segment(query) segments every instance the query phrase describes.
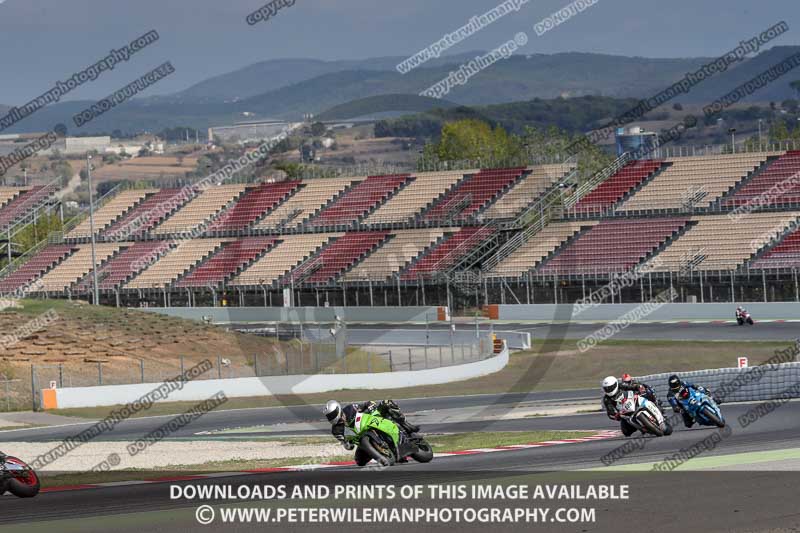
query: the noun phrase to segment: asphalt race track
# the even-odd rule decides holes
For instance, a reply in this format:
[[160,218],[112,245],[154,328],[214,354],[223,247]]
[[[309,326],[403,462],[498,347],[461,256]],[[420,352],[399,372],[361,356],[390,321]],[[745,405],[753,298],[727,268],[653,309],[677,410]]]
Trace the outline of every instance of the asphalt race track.
[[[197,526],[192,515],[197,502],[169,499],[168,483],[164,483],[39,494],[37,498],[29,500],[6,497],[2,498],[4,512],[0,516],[0,531],[13,530],[6,527],[27,523],[26,531],[41,521],[42,530],[68,531],[78,518],[123,514],[114,524],[117,531],[155,531],[164,526],[163,520],[179,520],[171,531],[190,531]],[[545,472],[599,468],[605,466],[601,458],[627,440],[622,437],[608,440],[487,454],[439,458],[427,465],[413,463],[389,469],[396,483],[438,483],[466,480],[505,479],[536,471]],[[714,526],[734,531],[744,526],[762,527],[774,520],[773,527],[787,525],[763,510],[790,501],[773,498],[785,485],[800,478],[795,472],[694,473],[693,486],[712,480],[726,484],[708,492],[704,505],[697,509],[696,527],[710,508],[714,510]],[[704,452],[703,458],[722,458],[743,453],[761,453],[793,447],[800,435],[800,402],[790,402],[768,416],[745,428],[740,427],[737,418],[753,405],[739,404],[722,406],[733,432],[712,450]],[[568,416],[512,420],[495,423],[477,422],[422,428],[428,431],[482,431],[550,429],[613,429],[616,425],[597,413]],[[618,465],[659,462],[681,449],[686,448],[717,431],[711,428],[685,429],[680,427],[670,437],[645,439],[642,448],[619,460]],[[314,472],[253,474],[246,477],[216,478],[213,483],[249,484],[336,483],[356,474],[352,466]],[[285,421],[295,414],[281,408],[212,413],[224,418],[226,428],[254,420]],[[616,475],[616,482],[653,483],[666,490],[687,474]],[[145,430],[148,424],[157,424],[157,418],[131,421],[125,433]],[[800,511],[793,503],[794,509],[782,509],[780,516],[800,525]],[[607,516],[587,531],[613,530],[613,520]],[[357,475],[371,476],[368,481],[387,483],[386,472],[371,472]],[[753,491],[749,501],[729,497],[732,491]],[[451,404],[454,399],[426,400],[426,407]],[[582,473],[584,480],[598,480],[601,473]],[[732,507],[749,508],[749,514],[733,513]],[[26,438],[36,438],[37,430],[25,430]],[[417,404],[410,400],[403,405],[411,412]],[[212,426],[223,420],[200,419]],[[496,397],[482,397],[485,402],[498,401]],[[207,526],[210,531],[232,530]],[[797,463],[779,468],[797,468]],[[197,432],[201,427],[193,427],[189,433]],[[3,440],[12,438],[10,434],[3,434]],[[153,529],[145,528],[151,519]],[[650,516],[655,520],[661,510]],[[191,483],[212,483],[205,480]],[[69,433],[81,428],[71,427]]]
[[[800,323],[790,322],[769,322],[757,323],[753,326],[741,326],[732,321],[699,322],[679,321],[672,323],[639,322],[631,324],[617,332],[613,338],[624,340],[664,340],[741,341],[772,341],[793,340],[800,337]],[[563,324],[501,323],[494,326],[495,330],[530,332],[533,338],[581,339],[603,328],[606,323],[600,322],[572,322]],[[385,325],[359,325],[348,328],[348,333],[353,342],[399,342],[398,334],[393,332]],[[456,325],[457,330],[465,335],[474,334],[475,326],[463,322]],[[425,329],[425,325],[404,325],[402,329]],[[430,330],[446,330],[448,326],[430,325]],[[487,326],[481,323],[480,327],[485,333]]]
[[[800,531],[800,507],[795,502],[800,473],[800,454],[781,460],[781,451],[794,449],[800,436],[800,402],[792,400],[745,428],[737,419],[756,404],[724,404],[722,408],[731,432],[693,460],[706,465],[701,472],[666,473],[596,470],[607,466],[611,452],[627,442],[639,444],[614,461],[614,468],[650,470],[651,466],[720,432],[715,428],[677,428],[671,436],[660,438],[619,438],[519,450],[437,458],[427,465],[411,463],[380,471],[364,471],[346,466],[306,472],[271,472],[208,480],[175,480],[170,482],[44,493],[31,500],[1,497],[0,531],[29,531],[253,531],[258,530],[303,531],[336,530],[375,531],[374,524],[296,524],[271,527],[265,524],[213,524],[200,527],[195,519],[195,509],[202,503],[230,507],[234,502],[201,502],[170,498],[170,485],[244,484],[248,485],[366,483],[394,484],[492,483],[621,483],[630,484],[631,499],[625,502],[598,502],[596,523],[501,526],[480,524],[391,526],[386,530],[413,529],[425,531],[443,531],[452,529],[514,531],[535,527],[539,530],[570,531],[620,531],[621,523],[655,532],[685,527],[706,531]],[[264,425],[264,434],[326,435],[317,405],[210,412],[171,437],[177,439],[213,439],[219,430],[235,438],[237,428],[249,428],[248,437],[262,434],[252,428]],[[569,391],[402,400],[401,405],[412,420],[437,411],[467,409],[508,410],[527,402],[558,405],[561,401],[600,401],[597,390]],[[747,328],[726,324],[635,324],[618,335],[629,338],[776,340],[796,338],[797,324],[769,323]],[[433,423],[423,426],[422,432],[482,432],[524,430],[607,430],[619,427],[599,412],[576,415]],[[0,441],[58,441],[88,428],[88,424],[0,432]],[[497,329],[532,331],[536,336],[550,335],[571,338],[591,333],[603,324],[574,324],[559,326],[504,324]],[[163,424],[170,416],[126,420],[98,440],[132,440]]]

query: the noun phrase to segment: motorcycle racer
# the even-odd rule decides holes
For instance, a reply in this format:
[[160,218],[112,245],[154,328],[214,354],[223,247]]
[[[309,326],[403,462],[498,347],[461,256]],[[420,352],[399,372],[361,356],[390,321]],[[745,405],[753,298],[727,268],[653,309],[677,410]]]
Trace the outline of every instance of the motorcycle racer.
[[419,427],[409,423],[397,404],[392,400],[384,400],[377,402],[371,400],[359,403],[354,403],[343,406],[336,400],[331,400],[326,403],[323,413],[332,425],[332,435],[343,444],[346,449],[352,450],[354,446],[345,439],[345,426],[353,429],[356,416],[359,412],[370,413],[376,411],[382,417],[393,421],[408,434],[419,432]]
[[620,422],[622,432],[626,437],[632,435],[636,430],[636,428],[620,416],[618,409],[618,401],[623,394],[623,391],[639,391],[639,385],[634,386],[624,382],[620,383],[616,377],[612,376],[607,376],[602,383],[602,387],[604,392],[603,401],[603,405],[609,418]]
[[682,381],[677,375],[673,374],[668,379],[669,390],[668,395],[668,400],[674,412],[681,414],[686,427],[690,428],[694,425],[695,420],[682,406],[678,399],[687,397],[689,393],[688,389],[694,389],[713,398],[717,403],[721,403],[718,399],[714,398],[710,390],[706,388],[687,381]]
[[622,384],[624,390],[633,390],[638,392],[650,401],[657,405],[663,414],[664,410],[661,401],[657,398],[654,390],[649,385],[636,381],[629,373],[623,373],[620,379],[620,383]]

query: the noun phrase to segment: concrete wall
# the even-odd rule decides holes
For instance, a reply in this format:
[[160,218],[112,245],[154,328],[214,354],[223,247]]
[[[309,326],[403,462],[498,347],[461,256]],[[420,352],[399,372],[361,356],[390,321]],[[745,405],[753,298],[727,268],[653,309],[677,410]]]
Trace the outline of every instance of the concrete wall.
[[333,322],[337,315],[348,322],[425,322],[426,318],[432,322],[436,321],[439,308],[434,306],[402,307],[381,307],[299,307],[293,308],[271,307],[264,308],[256,307],[198,307],[140,308],[143,310],[188,319],[201,320],[205,317],[211,317],[212,322],[220,324],[256,322]]
[[[478,362],[433,369],[365,374],[331,374],[200,380],[187,382],[181,390],[174,391],[164,401],[202,401],[222,390],[228,398],[254,396],[320,393],[345,389],[368,390],[385,390],[408,387],[434,385],[472,379],[497,372],[507,365],[510,353],[505,349],[500,355]],[[68,388],[46,391],[50,396],[55,393],[55,408],[68,408],[120,405],[134,402],[159,387],[158,383]]]
[[[642,319],[651,321],[704,319],[713,320],[733,320],[737,305],[742,305],[750,311],[755,321],[762,319],[800,319],[800,303],[791,302],[785,303],[748,303],[706,303],[702,304],[680,303],[665,304]],[[532,304],[528,305],[498,305],[498,316],[499,320],[576,321],[595,320],[612,321],[637,308],[639,304],[601,304],[576,313],[577,307],[569,304]]]
[[[431,329],[426,333],[425,329],[407,329],[399,328],[373,329],[352,327],[348,328],[348,341],[351,345],[364,346],[449,346],[451,342],[455,345],[469,345],[478,341],[474,327],[459,324],[455,332],[451,334],[450,329]],[[494,330],[497,337],[506,341],[510,349],[529,349],[531,344],[531,334],[527,332],[506,331]],[[305,338],[313,342],[317,342],[321,339],[330,341],[330,333],[326,330],[319,331],[314,327],[304,329]],[[485,338],[490,334],[486,326],[482,325],[480,332],[480,337]]]

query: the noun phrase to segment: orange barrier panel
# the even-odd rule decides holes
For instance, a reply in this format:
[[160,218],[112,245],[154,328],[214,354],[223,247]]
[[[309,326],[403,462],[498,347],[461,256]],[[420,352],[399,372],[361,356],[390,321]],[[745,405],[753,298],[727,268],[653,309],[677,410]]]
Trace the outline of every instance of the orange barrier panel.
[[55,389],[42,389],[41,392],[41,405],[44,410],[56,409],[58,408],[57,401],[57,395]]

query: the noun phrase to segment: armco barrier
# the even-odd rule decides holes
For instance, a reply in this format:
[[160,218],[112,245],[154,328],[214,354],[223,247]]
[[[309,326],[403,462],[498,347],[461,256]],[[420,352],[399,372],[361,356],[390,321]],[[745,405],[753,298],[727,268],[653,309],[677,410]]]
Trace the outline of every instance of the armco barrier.
[[[498,372],[508,364],[509,354],[507,347],[499,354],[486,360],[461,365],[422,370],[361,374],[328,374],[199,380],[186,382],[183,388],[172,392],[165,401],[202,401],[222,390],[228,398],[242,397],[321,393],[345,389],[380,390],[385,391],[391,389],[442,384],[475,378]],[[42,398],[48,397],[48,408],[70,408],[120,405],[134,402],[157,387],[158,383],[85,387],[75,388],[49,389],[42,391]]]
[[261,322],[333,322],[337,317],[348,322],[418,322],[422,323],[446,320],[448,316],[446,308],[431,306],[397,307],[295,307],[291,308],[275,307],[181,307],[137,308],[139,310],[152,312],[182,318],[196,320],[209,320],[217,324]]
[[[786,363],[773,365],[764,365],[745,368],[726,368],[677,373],[682,380],[686,380],[710,389],[713,393],[725,402],[771,400],[780,398],[782,392],[789,390],[800,383],[800,363]],[[658,398],[666,399],[668,390],[667,380],[672,373],[663,373],[638,377],[638,381],[644,382],[653,387]],[[798,397],[796,393],[791,393],[793,397]]]
[[[670,303],[662,305],[649,314],[644,320],[651,321],[674,320],[734,320],[734,313],[737,306],[742,305],[748,309],[756,322],[763,319],[800,319],[800,303],[795,302],[777,303],[746,303]],[[609,321],[617,319],[636,308],[641,304],[601,304],[578,311],[578,305],[564,304],[498,305],[495,312],[498,319],[507,321],[526,320],[542,321],[561,320],[569,320],[578,321],[597,320]]]

